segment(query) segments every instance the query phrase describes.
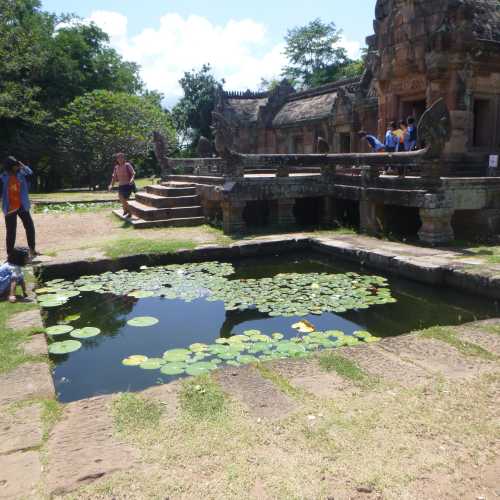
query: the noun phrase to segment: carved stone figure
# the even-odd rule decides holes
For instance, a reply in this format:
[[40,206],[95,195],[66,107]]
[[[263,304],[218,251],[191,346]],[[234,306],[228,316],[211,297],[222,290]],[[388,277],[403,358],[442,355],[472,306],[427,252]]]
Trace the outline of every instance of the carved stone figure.
[[201,136],[198,142],[197,149],[197,153],[198,157],[203,158],[207,158],[212,157],[213,151],[213,150],[212,146],[210,142],[206,137],[202,136]]
[[156,131],[153,134],[154,149],[155,155],[161,167],[163,173],[170,174],[170,169],[168,159],[168,142],[164,136],[160,132]]
[[420,120],[417,127],[420,144],[427,148],[426,159],[437,159],[441,157],[446,143],[451,138],[451,123],[449,111],[444,99],[438,99],[432,106],[425,111]]
[[318,137],[317,142],[317,152],[320,154],[327,154],[330,152],[330,148],[328,142],[322,137]]

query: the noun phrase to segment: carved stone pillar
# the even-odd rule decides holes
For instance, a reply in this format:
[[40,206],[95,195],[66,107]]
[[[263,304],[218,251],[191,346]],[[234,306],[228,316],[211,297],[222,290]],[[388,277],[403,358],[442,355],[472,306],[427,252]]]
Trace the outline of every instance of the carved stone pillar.
[[333,225],[337,223],[336,216],[336,208],[335,199],[330,196],[326,196],[322,198],[321,224],[326,225]]
[[418,233],[420,240],[425,243],[432,245],[438,245],[448,243],[454,239],[454,232],[451,225],[452,217],[454,213],[454,209],[443,208],[425,209],[421,208],[419,212],[422,224],[421,228]]
[[272,200],[270,208],[270,223],[275,225],[284,226],[289,226],[295,224],[295,216],[293,211],[295,204],[295,199],[281,199],[277,200]]
[[360,228],[362,232],[371,235],[376,235],[380,233],[383,228],[384,207],[383,204],[377,203],[367,198],[362,198],[359,205],[360,219]]
[[223,223],[223,230],[224,234],[232,234],[241,232],[245,230],[246,226],[243,217],[243,211],[246,205],[246,201],[228,201],[230,200],[221,202],[222,209]]

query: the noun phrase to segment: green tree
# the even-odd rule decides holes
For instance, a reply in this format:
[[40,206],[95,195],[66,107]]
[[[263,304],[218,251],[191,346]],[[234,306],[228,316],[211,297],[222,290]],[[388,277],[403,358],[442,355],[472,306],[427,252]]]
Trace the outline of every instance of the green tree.
[[207,64],[197,71],[185,72],[183,77],[179,82],[183,90],[184,94],[183,98],[175,105],[172,111],[173,120],[180,135],[183,148],[193,151],[197,144],[200,137],[203,136],[211,141],[212,135],[211,127],[212,121],[212,111],[214,110],[217,88],[223,81],[219,83],[212,74],[211,66]]
[[116,151],[123,151],[133,162],[139,164],[148,160],[152,147],[152,134],[156,129],[168,138],[169,144],[175,145],[176,136],[170,115],[153,102],[151,98],[101,90],[97,90],[78,97],[65,108],[63,115],[54,123],[53,128],[59,139],[59,148],[66,161],[67,168],[66,175],[91,187],[97,184],[106,185],[109,181]]
[[325,23],[318,18],[301,27],[296,27],[288,31],[285,40],[286,44],[285,51],[289,63],[284,69],[282,75],[299,86],[306,88],[334,81],[342,77],[342,69],[352,62],[347,55],[346,49],[338,46],[341,37],[341,33],[333,22]]

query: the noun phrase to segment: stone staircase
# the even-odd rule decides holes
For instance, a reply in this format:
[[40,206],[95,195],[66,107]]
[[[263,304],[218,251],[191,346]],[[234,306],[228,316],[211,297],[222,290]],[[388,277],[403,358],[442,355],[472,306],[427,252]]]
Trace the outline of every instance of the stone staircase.
[[[135,196],[135,200],[128,202],[132,218],[127,220],[136,228],[167,227],[180,227],[201,225],[206,222],[201,204],[194,184],[171,182],[147,186],[144,191],[138,192]],[[124,219],[120,209],[115,211],[116,215]]]

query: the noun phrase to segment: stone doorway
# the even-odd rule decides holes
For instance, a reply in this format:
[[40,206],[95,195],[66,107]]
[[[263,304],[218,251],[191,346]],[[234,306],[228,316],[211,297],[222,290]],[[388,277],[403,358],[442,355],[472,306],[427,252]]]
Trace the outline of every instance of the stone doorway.
[[425,98],[418,99],[412,98],[410,99],[405,99],[401,100],[400,107],[400,118],[405,120],[410,117],[414,117],[417,122],[426,110],[426,102]]

